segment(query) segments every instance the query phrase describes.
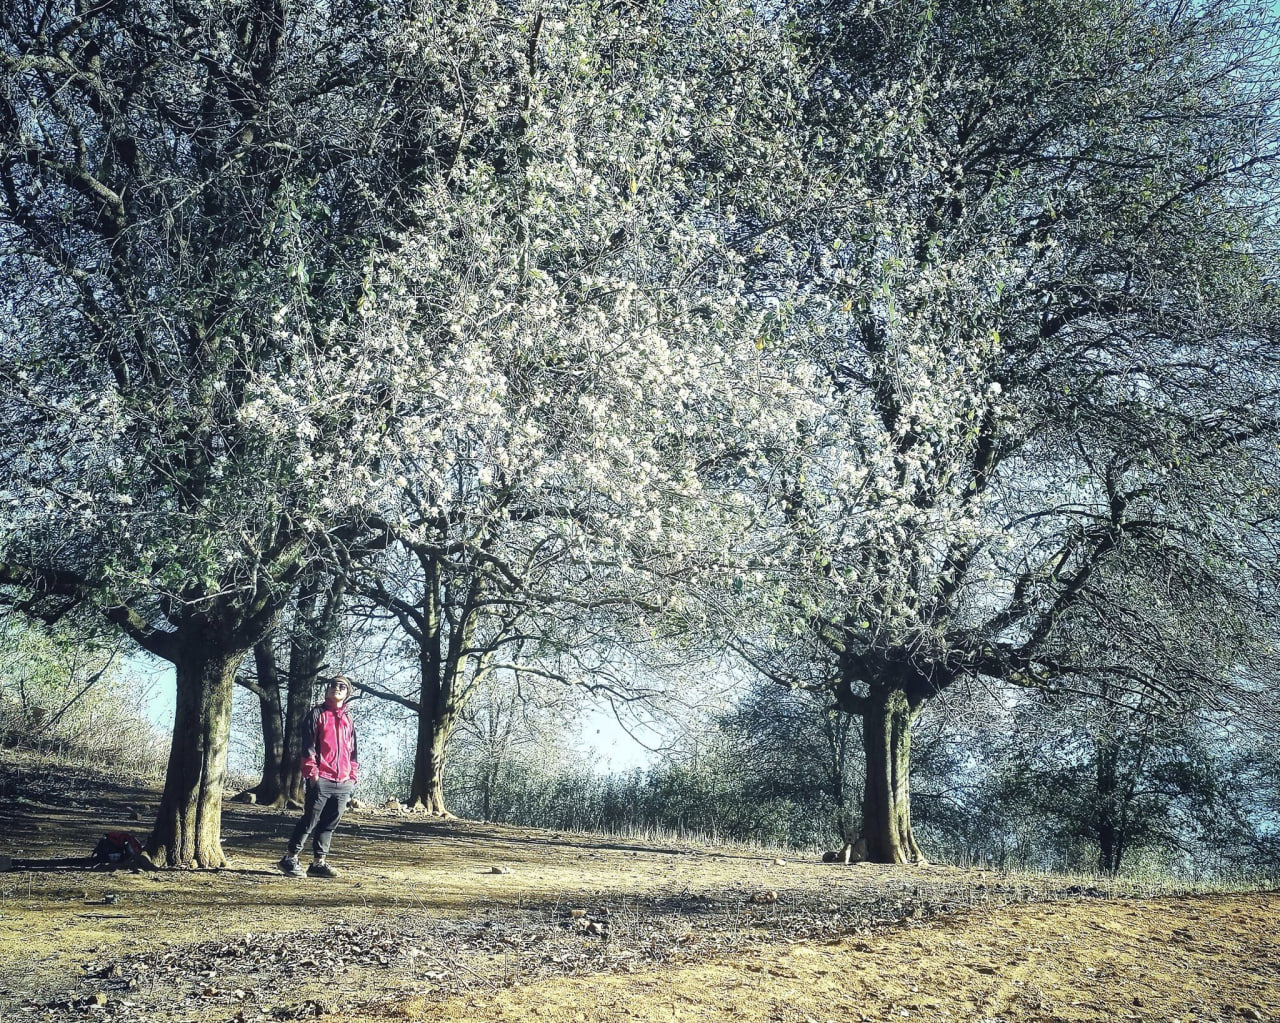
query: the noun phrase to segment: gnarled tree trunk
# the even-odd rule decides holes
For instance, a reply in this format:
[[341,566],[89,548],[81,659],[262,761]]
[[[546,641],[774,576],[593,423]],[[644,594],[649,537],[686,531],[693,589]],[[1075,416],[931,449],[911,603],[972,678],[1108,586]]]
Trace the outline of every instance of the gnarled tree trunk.
[[192,629],[177,637],[176,676],[177,695],[173,736],[164,789],[153,830],[145,846],[146,854],[156,866],[213,868],[227,865],[220,841],[221,805],[223,800],[233,687],[236,671],[247,650],[235,648],[215,624]]
[[863,836],[867,844],[867,857],[874,862],[903,864],[925,862],[912,832],[909,783],[911,728],[920,708],[912,706],[905,691],[898,688],[873,686],[865,700],[862,715],[863,743],[866,760],[866,776],[862,806]]

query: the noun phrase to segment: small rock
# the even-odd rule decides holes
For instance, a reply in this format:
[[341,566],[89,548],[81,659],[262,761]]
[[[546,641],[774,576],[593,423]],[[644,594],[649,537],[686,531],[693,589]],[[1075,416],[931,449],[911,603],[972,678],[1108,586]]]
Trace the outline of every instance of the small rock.
[[749,901],[754,904],[774,904],[779,900],[776,891],[769,890],[764,892],[754,894],[750,897]]
[[108,997],[106,993],[102,992],[96,992],[86,998],[86,1004],[92,1007],[105,1007],[108,1002]]
[[232,801],[247,804],[256,804],[257,800],[256,792],[245,790],[232,797]]
[[393,810],[397,811],[402,810],[402,805],[398,799],[394,797],[391,797],[386,800],[384,807],[389,810]]
[[598,922],[590,922],[586,929],[587,933],[598,936],[604,934],[604,927]]
[[356,798],[352,797],[347,804],[349,810],[359,810],[364,808],[364,804]]
[[497,875],[500,874],[508,874],[511,872],[509,867],[498,865],[494,865],[489,868],[488,873]]
[[1244,1019],[1257,1021],[1262,1019],[1260,1012],[1251,1006],[1247,1005],[1242,1005],[1237,1008],[1238,1015]]
[[782,858],[776,858],[772,861],[772,865],[777,866],[785,866],[788,862]]

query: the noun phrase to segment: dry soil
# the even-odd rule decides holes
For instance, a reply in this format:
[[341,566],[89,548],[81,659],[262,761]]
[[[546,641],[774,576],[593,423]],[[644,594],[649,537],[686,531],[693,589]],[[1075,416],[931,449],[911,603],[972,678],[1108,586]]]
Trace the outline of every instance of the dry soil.
[[261,1021],[323,1017],[332,1021],[423,1020],[855,1021],[862,1020],[1280,1020],[1280,895],[1272,892],[1201,894],[1138,885],[941,867],[842,866],[736,849],[555,833],[429,818],[382,808],[355,811],[341,827],[331,858],[344,872],[336,881],[284,878],[273,869],[295,815],[228,802],[223,837],[232,866],[223,871],[105,872],[77,863],[106,829],[144,829],[156,792],[11,757],[0,759],[0,854],[15,859],[15,870],[0,874],[0,1019],[17,1023],[36,1020]]

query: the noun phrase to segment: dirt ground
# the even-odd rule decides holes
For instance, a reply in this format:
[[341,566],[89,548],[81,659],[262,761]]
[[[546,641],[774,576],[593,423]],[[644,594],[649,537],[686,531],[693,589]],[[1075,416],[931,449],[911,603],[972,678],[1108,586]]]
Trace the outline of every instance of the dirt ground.
[[1280,893],[1197,894],[1141,886],[941,867],[836,866],[740,850],[552,833],[407,815],[382,808],[354,812],[340,829],[331,860],[344,871],[336,881],[284,878],[273,869],[295,815],[228,802],[223,837],[232,866],[217,872],[101,872],[75,863],[106,829],[144,829],[156,792],[10,758],[0,760],[0,854],[14,858],[15,870],[0,874],[0,1019],[16,1022],[96,1018],[126,1021],[409,1020],[702,1020],[751,1021],[1280,1019]]

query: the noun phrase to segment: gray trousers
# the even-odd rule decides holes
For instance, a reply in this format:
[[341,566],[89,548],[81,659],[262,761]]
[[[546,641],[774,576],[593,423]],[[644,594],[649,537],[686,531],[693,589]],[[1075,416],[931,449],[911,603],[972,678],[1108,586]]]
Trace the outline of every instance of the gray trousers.
[[313,851],[315,859],[320,860],[327,856],[334,831],[347,805],[354,787],[352,782],[336,782],[325,779],[317,779],[307,783],[303,814],[294,829],[288,844],[288,853],[295,857],[307,841],[308,836],[313,836]]

